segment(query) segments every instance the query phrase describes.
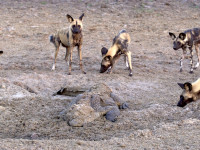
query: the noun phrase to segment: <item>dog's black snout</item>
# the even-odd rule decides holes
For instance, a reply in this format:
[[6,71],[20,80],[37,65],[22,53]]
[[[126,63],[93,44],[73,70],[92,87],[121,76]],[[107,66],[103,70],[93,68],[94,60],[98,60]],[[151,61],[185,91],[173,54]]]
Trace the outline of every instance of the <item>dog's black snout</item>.
[[81,33],[81,31],[78,27],[74,27],[72,31],[75,35],[76,34]]
[[185,103],[184,100],[181,99],[178,103],[177,106],[179,107],[183,107],[187,105],[186,101]]

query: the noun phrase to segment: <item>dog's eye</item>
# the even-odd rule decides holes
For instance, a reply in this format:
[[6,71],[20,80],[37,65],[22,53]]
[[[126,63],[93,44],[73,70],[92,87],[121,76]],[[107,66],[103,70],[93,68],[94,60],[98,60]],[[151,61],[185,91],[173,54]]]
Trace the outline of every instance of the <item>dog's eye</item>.
[[81,28],[80,24],[79,26],[78,24],[78,28]]
[[75,25],[73,25],[72,28],[75,28]]
[[184,96],[182,94],[180,97],[181,100],[184,100]]
[[180,45],[181,45],[181,42],[178,41],[177,44]]

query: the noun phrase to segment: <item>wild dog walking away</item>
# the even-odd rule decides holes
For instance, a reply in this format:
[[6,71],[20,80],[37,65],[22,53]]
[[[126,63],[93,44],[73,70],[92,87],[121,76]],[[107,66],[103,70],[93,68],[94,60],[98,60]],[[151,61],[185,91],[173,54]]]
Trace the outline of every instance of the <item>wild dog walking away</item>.
[[83,25],[82,23],[84,14],[83,14],[78,18],[80,19],[74,19],[69,15],[67,13],[68,22],[69,20],[70,24],[69,29],[66,29],[60,30],[55,34],[50,36],[50,42],[52,42],[55,46],[56,49],[55,54],[54,64],[53,65],[52,70],[55,70],[56,64],[56,60],[60,45],[60,44],[67,49],[66,50],[65,60],[68,61],[68,58],[70,54],[69,65],[69,75],[71,74],[72,56],[73,48],[77,46],[79,58],[79,62],[80,68],[84,74],[87,73],[83,70],[82,61],[82,54],[81,49],[82,45],[83,37],[82,33]]
[[[182,72],[183,60],[185,58],[190,58],[190,65],[191,63],[190,73],[193,73],[193,69],[195,69],[199,67],[200,59],[199,49],[200,43],[200,28],[192,28],[194,29],[187,30],[182,33],[181,32],[177,38],[174,33],[169,32],[170,37],[171,35],[172,40],[174,40],[173,44],[173,48],[174,50],[178,50],[178,49],[182,48],[183,52],[183,53],[180,59],[180,72]],[[196,65],[194,67],[193,64],[193,46],[195,46],[196,53],[198,58],[198,61]],[[187,47],[189,48],[190,52],[190,57],[186,56],[187,52]]]
[[[103,73],[109,69],[108,73],[111,73],[114,67],[114,65],[118,59],[119,59],[121,55],[124,55],[124,59],[128,68],[129,68],[129,76],[132,76],[132,70],[131,57],[131,53],[132,52],[128,51],[128,45],[130,42],[130,37],[126,30],[121,30],[118,35],[113,39],[113,45],[108,49],[104,47],[101,50],[103,58],[101,64],[100,73]],[[127,61],[127,57],[128,59],[128,64]]]
[[200,99],[200,77],[199,79],[192,83],[187,82],[183,84],[179,83],[178,84],[183,90],[182,94],[180,95],[180,99],[177,105],[177,106],[182,107],[183,107],[189,103],[197,100]]

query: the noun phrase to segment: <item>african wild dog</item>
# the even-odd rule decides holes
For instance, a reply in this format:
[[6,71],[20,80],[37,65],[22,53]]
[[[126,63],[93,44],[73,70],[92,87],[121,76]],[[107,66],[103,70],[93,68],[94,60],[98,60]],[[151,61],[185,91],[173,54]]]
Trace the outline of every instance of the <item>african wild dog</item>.
[[0,51],[0,55],[4,54],[3,53],[3,51]]
[[[191,63],[190,73],[193,73],[193,69],[194,69],[198,68],[200,61],[199,47],[200,41],[200,28],[195,28],[187,30],[182,33],[181,32],[177,38],[174,33],[169,32],[170,37],[174,40],[173,44],[173,48],[174,50],[178,50],[178,49],[182,48],[183,52],[183,54],[181,58],[180,59],[180,72],[182,72],[183,60],[185,58],[190,58],[190,65]],[[198,61],[194,68],[193,64],[193,46],[195,46],[196,53],[198,58]],[[186,56],[187,52],[187,47],[189,48],[190,52],[190,57]]]
[[56,62],[57,55],[59,50],[60,44],[67,49],[66,50],[65,60],[68,61],[69,54],[70,54],[69,65],[69,75],[71,74],[72,56],[73,48],[77,46],[78,49],[79,61],[80,68],[84,74],[87,73],[83,70],[82,61],[82,56],[81,49],[82,45],[83,37],[82,33],[83,25],[82,23],[84,14],[83,14],[78,18],[80,19],[74,19],[69,15],[67,13],[66,18],[67,16],[68,20],[70,23],[69,29],[64,29],[60,30],[55,34],[50,36],[50,42],[52,42],[54,44],[56,49],[54,63],[52,69],[53,70],[55,70]]
[[[108,73],[111,73],[115,63],[120,57],[122,55],[124,55],[124,59],[126,63],[126,65],[129,69],[130,73],[129,72],[129,76],[132,76],[132,71],[131,56],[131,52],[127,49],[130,42],[130,37],[126,30],[121,30],[118,35],[113,39],[113,43],[111,47],[108,49],[104,47],[101,50],[103,58],[101,64],[100,73],[103,73],[109,69]],[[127,57],[128,59],[128,64],[127,61]]]
[[200,77],[199,79],[192,83],[187,82],[183,84],[179,83],[178,84],[183,90],[182,94],[180,95],[180,99],[177,105],[177,106],[182,107],[183,107],[189,103],[197,100],[200,99]]

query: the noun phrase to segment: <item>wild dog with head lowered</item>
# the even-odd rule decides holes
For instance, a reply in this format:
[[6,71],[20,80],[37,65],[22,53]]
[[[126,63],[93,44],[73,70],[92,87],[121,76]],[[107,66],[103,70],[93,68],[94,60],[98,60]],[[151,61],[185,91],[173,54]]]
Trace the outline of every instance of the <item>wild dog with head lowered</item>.
[[[183,52],[183,53],[180,59],[180,72],[182,72],[183,60],[185,58],[190,58],[190,65],[191,63],[190,73],[193,73],[193,69],[195,69],[199,67],[200,59],[199,49],[200,43],[200,28],[195,28],[187,30],[182,33],[181,32],[177,38],[174,33],[169,32],[170,37],[172,38],[174,42],[173,43],[173,48],[174,50],[178,50],[178,49],[182,48]],[[198,59],[198,61],[196,65],[194,67],[193,64],[193,45],[195,48]],[[187,57],[186,55],[187,51],[187,47],[189,48],[190,52],[190,57]]]
[[83,14],[78,18],[80,19],[74,19],[69,15],[67,13],[66,17],[67,15],[68,20],[70,23],[69,29],[66,29],[60,30],[55,34],[50,36],[50,42],[52,42],[54,44],[56,49],[54,63],[52,69],[53,70],[55,70],[56,62],[57,55],[59,50],[60,44],[67,49],[66,50],[65,60],[68,61],[68,58],[70,54],[69,65],[69,73],[67,74],[71,74],[72,56],[73,48],[77,46],[79,58],[79,62],[80,68],[85,75],[85,71],[83,70],[82,61],[82,54],[81,49],[82,45],[83,37],[82,33],[83,25],[82,23],[84,14]]
[[189,103],[197,100],[200,99],[200,77],[199,79],[192,83],[187,82],[183,84],[179,83],[178,84],[183,90],[182,94],[180,95],[180,99],[177,105],[177,106],[182,107],[183,107]]
[[[121,55],[124,55],[124,59],[128,68],[129,68],[129,76],[132,76],[132,70],[131,57],[131,53],[132,52],[128,51],[128,45],[130,42],[130,35],[125,31],[127,30],[121,30],[118,35],[113,39],[113,43],[111,47],[108,49],[104,47],[101,50],[103,58],[101,64],[100,73],[104,73],[106,71],[110,68],[109,73],[111,73],[113,68],[114,68],[114,65],[118,59],[119,59]],[[128,59],[128,64],[127,61],[127,57]]]

